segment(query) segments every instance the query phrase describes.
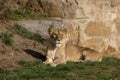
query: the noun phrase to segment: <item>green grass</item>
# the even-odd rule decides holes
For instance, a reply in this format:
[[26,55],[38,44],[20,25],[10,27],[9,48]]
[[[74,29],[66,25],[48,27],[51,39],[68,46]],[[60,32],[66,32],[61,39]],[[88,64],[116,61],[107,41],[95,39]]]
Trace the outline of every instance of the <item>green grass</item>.
[[107,80],[114,79],[112,80],[116,79],[119,80],[120,78],[120,60],[109,58],[105,58],[102,62],[98,63],[100,62],[92,62],[78,63],[68,62],[68,64],[64,65],[58,65],[58,66],[54,68],[47,65],[44,65],[41,61],[29,62],[22,61],[20,62],[23,66],[23,68],[19,68],[14,70],[9,70],[1,69],[0,72],[0,80]]
[[34,13],[29,10],[25,9],[21,9],[17,10],[6,9],[6,11],[2,14],[0,14],[0,19],[14,20],[17,21],[15,20],[28,19],[40,19],[43,15],[43,13],[41,11],[37,13]]
[[1,40],[2,38],[3,43],[9,46],[12,46],[14,41],[13,41],[12,37],[13,39],[13,35],[9,33],[3,33],[1,34],[0,35]]

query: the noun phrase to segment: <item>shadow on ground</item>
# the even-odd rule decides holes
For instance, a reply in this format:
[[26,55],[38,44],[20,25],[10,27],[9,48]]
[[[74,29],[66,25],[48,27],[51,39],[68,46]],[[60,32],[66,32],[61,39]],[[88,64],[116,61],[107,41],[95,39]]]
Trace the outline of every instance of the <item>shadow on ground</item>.
[[34,57],[35,58],[42,60],[40,61],[45,61],[46,60],[46,56],[45,56],[40,53],[30,49],[24,49],[25,52],[30,55]]

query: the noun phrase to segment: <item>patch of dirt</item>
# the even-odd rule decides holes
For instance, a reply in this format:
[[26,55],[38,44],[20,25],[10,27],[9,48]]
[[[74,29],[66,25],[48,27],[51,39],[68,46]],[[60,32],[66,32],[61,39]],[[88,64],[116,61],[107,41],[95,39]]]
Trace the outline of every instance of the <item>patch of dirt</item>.
[[[13,39],[14,41],[13,46],[7,46],[4,44],[3,43],[1,39],[0,40],[0,68],[11,69],[18,68],[16,67],[21,67],[21,64],[20,66],[19,61],[23,60],[24,61],[33,61],[38,59],[39,61],[41,58],[42,62],[45,58],[45,56],[44,56],[46,52],[46,46],[42,44],[37,42],[38,41],[29,40],[31,39],[22,38],[21,36],[14,34],[14,38]],[[0,24],[0,34],[7,31],[8,33],[8,30],[4,27],[5,25]]]
[[38,10],[42,8],[40,7],[41,1],[39,0],[1,0],[0,3],[0,12],[6,10],[4,9],[9,9],[7,8],[14,10],[16,10],[27,7],[29,9],[30,8],[31,9],[32,8],[34,12],[34,10]]

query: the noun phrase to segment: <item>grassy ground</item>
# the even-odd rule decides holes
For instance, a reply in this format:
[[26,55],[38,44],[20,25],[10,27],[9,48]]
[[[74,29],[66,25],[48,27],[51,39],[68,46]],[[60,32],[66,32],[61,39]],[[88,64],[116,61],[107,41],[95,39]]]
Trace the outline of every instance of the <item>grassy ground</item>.
[[0,20],[3,19],[11,20],[15,20],[16,22],[16,20],[27,19],[34,19],[32,20],[36,19],[39,19],[43,17],[41,16],[43,16],[41,12],[37,13],[33,13],[30,11],[25,9],[17,10],[12,10],[8,9],[3,13],[5,14],[0,14]]
[[[11,21],[7,23],[3,23],[1,24],[0,22],[0,68],[11,69],[18,67],[22,67],[17,63],[22,60],[27,61],[32,61],[39,57],[39,54],[44,54],[46,50],[46,47],[41,43],[44,41],[43,38],[42,38],[38,35],[32,33],[28,31],[20,26],[16,24],[12,21],[11,23]],[[4,80],[2,79],[0,79],[0,80]]]
[[119,80],[120,78],[120,60],[113,59],[107,58],[105,58],[102,62],[98,63],[100,62],[94,62],[78,63],[68,62],[68,64],[66,65],[58,65],[58,66],[54,68],[47,65],[45,65],[40,61],[30,62],[20,61],[19,64],[23,65],[23,68],[19,68],[14,70],[9,70],[1,69],[0,72],[0,80]]

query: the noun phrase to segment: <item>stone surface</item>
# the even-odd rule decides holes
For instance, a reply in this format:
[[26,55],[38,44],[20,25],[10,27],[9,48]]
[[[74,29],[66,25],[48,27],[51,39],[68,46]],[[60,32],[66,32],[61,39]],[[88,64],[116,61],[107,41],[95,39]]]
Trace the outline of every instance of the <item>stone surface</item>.
[[109,36],[111,31],[110,28],[111,27],[106,27],[106,25],[104,23],[100,22],[89,22],[86,27],[85,32],[87,36],[91,36],[92,37],[96,36],[101,37],[108,37]]
[[84,13],[82,8],[78,7],[78,3],[77,0],[43,0],[41,1],[43,10],[45,10],[45,12],[47,12],[50,17],[54,17],[69,18],[79,18],[84,17]]
[[105,47],[104,43],[105,43],[102,39],[96,38],[93,38],[86,40],[84,44],[85,47],[91,48],[99,51],[100,52],[102,52],[103,51]]
[[120,16],[118,19],[118,16],[115,20],[115,22],[118,33],[120,33]]
[[20,21],[16,22],[20,25],[22,26],[20,27],[23,27],[27,29],[29,31],[33,32],[33,33],[41,35],[42,37],[46,39],[47,38],[49,38],[48,31],[47,33],[48,29],[52,23],[53,22],[48,20],[44,20],[40,21],[42,20],[36,21],[38,20],[31,21],[33,20],[27,21],[29,20],[25,21]]
[[[51,24],[64,24],[64,25],[69,27],[71,26],[73,27],[77,25],[78,26],[79,26],[78,32],[79,30],[79,45],[82,46],[86,46],[90,48],[93,48],[99,51],[102,51],[107,50],[107,49],[110,45],[113,49],[114,47],[116,51],[120,51],[120,0],[41,0],[41,8],[46,12],[47,12],[50,17],[59,18],[57,19],[48,21],[44,21],[44,19],[40,24],[39,22],[35,23],[33,22],[35,21],[28,23],[25,22],[23,26],[27,28],[31,29],[31,31],[38,33],[42,35],[46,35],[46,31],[49,26],[50,27]],[[48,37],[48,36],[49,35],[45,36]],[[47,28],[45,28],[46,26]]]

